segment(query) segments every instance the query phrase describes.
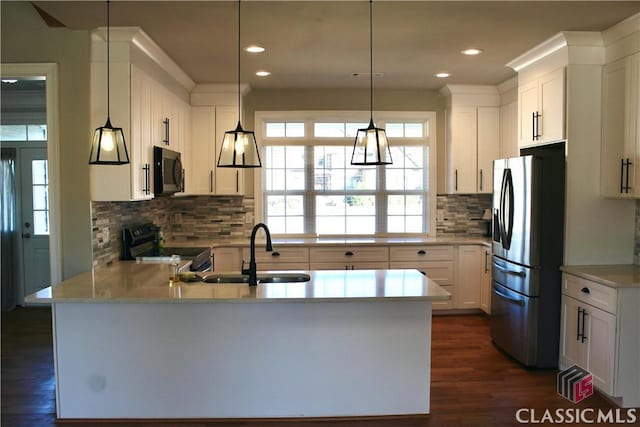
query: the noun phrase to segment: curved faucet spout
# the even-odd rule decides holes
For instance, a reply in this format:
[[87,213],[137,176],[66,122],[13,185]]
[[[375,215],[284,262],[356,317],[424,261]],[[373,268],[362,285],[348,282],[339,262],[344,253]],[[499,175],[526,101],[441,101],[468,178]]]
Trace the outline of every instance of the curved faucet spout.
[[250,244],[250,256],[249,269],[241,272],[244,274],[249,274],[249,286],[257,286],[257,268],[255,256],[255,241],[256,235],[259,229],[264,229],[266,237],[266,246],[265,250],[269,252],[273,251],[271,236],[268,228],[266,224],[262,223],[258,223],[253,227],[251,235]]

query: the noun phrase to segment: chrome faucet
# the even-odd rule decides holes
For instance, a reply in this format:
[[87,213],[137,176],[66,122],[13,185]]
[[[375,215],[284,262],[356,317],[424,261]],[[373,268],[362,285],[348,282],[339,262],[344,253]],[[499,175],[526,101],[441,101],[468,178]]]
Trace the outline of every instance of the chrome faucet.
[[272,243],[270,233],[266,224],[262,223],[258,223],[253,227],[251,235],[250,244],[250,256],[249,269],[242,269],[242,274],[249,274],[249,286],[257,286],[257,268],[255,256],[255,240],[257,231],[261,228],[263,228],[265,232],[266,236],[266,251],[269,252],[273,251]]

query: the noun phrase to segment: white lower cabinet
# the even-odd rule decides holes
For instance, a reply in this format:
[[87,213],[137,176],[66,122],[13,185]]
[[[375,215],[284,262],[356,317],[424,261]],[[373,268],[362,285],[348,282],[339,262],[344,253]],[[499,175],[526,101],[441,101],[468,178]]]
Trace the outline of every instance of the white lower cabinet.
[[213,249],[213,268],[215,272],[233,272],[240,273],[242,266],[242,249],[233,247],[217,247]]
[[[270,252],[265,251],[264,245],[256,245],[255,257],[258,271],[273,270],[309,270],[309,248],[291,247],[278,247],[274,244],[274,250]],[[242,251],[242,258],[247,268],[250,260],[250,248],[245,247]]]
[[341,269],[353,270],[351,269],[387,269],[389,265],[389,249],[385,246],[347,246],[327,247],[311,247],[309,250],[309,269],[314,270]]
[[563,273],[562,302],[559,366],[562,370],[577,364],[592,374],[594,387],[612,398],[623,407],[633,407],[640,405],[640,374],[638,374],[638,353],[640,346],[638,305],[640,301],[640,288],[613,288],[569,274]]
[[482,256],[482,248],[479,246],[473,246],[467,245],[457,247],[457,263],[456,294],[454,302],[456,308],[464,309],[480,307],[481,272],[483,267]]

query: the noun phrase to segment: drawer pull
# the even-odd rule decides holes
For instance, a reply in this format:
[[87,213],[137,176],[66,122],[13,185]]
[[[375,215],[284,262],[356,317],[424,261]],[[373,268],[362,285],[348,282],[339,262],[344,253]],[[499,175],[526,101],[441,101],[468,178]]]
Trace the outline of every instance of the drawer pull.
[[584,286],[581,290],[581,292],[588,294],[590,293],[590,292],[589,288],[585,287]]
[[346,253],[345,251],[345,256],[346,256],[350,257],[354,255],[355,254],[351,251],[347,251]]
[[272,257],[279,257],[280,255],[280,253],[276,251],[275,251],[273,252],[272,253]]
[[424,250],[420,250],[416,253],[419,255],[426,255],[426,251]]

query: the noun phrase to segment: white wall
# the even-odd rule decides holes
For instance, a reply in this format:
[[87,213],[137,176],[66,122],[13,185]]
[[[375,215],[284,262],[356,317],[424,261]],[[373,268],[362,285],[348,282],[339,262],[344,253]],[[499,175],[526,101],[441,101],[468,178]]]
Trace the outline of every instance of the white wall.
[[58,64],[59,90],[59,120],[61,188],[61,205],[62,275],[64,279],[91,268],[91,219],[89,197],[89,167],[88,163],[91,131],[89,127],[89,59],[90,40],[88,31],[72,31],[65,28],[51,28],[47,27],[29,2],[0,2],[1,24],[1,63],[52,62]]

